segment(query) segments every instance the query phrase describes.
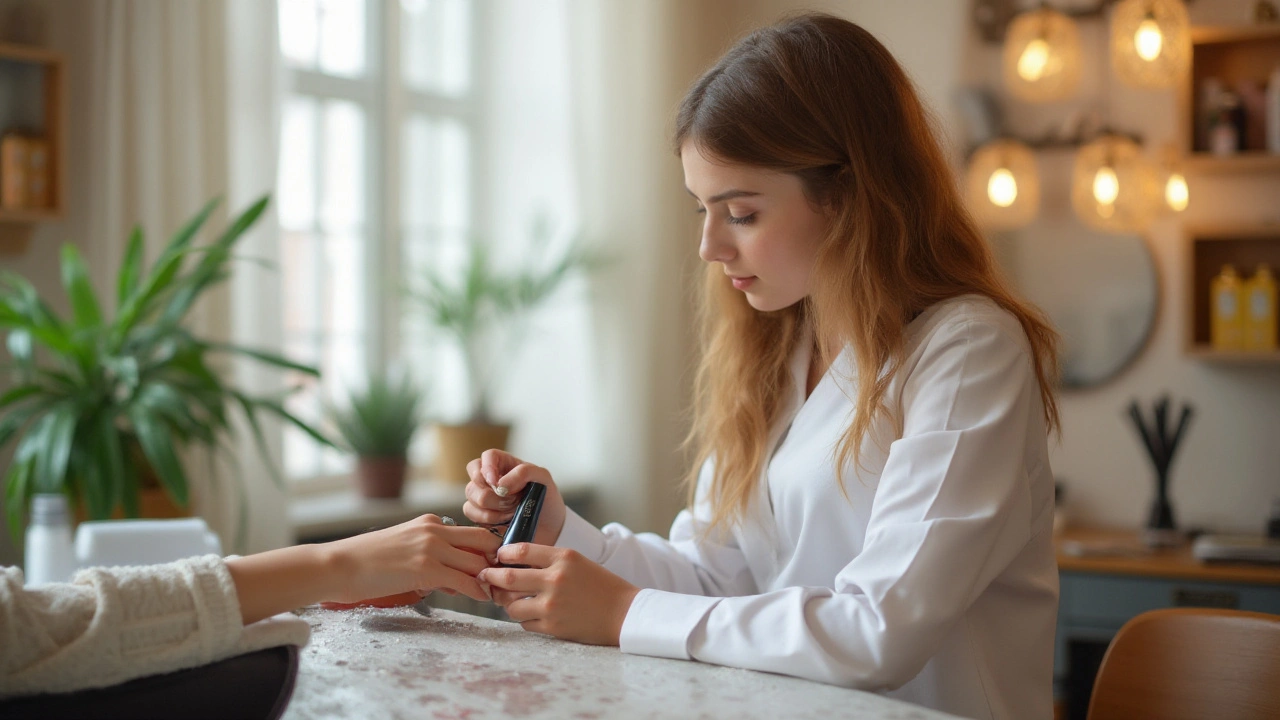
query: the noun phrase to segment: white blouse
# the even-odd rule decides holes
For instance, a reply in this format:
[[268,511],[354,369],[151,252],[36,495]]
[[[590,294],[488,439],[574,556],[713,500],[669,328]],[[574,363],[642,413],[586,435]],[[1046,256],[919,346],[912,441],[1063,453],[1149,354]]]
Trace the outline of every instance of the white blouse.
[[[698,502],[675,519],[669,540],[611,524],[601,531],[570,511],[558,544],[575,549],[641,588],[625,620],[620,643],[624,652],[742,667],[873,691],[970,718],[1052,718],[1052,660],[1059,583],[1052,543],[1053,486],[1043,409],[1028,341],[1016,318],[984,297],[966,296],[935,304],[908,325],[906,362],[891,382],[889,398],[901,398],[905,431],[883,451],[871,438],[863,444],[861,469],[845,469],[845,499],[837,485],[833,450],[853,413],[852,356],[846,348],[806,400],[804,390],[810,357],[807,348],[794,357],[790,407],[770,441],[777,445],[746,521],[719,537],[697,535],[711,514],[706,500],[710,463],[701,469]],[[891,439],[891,426],[872,429]]]

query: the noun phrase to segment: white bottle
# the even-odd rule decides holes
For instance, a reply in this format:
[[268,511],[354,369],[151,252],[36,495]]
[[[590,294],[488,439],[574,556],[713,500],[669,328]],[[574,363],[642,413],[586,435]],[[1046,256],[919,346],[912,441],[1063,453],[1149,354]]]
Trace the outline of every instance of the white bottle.
[[1266,139],[1268,152],[1275,154],[1280,154],[1280,65],[1272,71],[1267,87],[1265,101],[1264,120],[1266,127]]
[[78,566],[73,545],[67,499],[62,494],[37,494],[32,498],[30,519],[25,538],[25,579],[28,586],[49,583],[69,581]]

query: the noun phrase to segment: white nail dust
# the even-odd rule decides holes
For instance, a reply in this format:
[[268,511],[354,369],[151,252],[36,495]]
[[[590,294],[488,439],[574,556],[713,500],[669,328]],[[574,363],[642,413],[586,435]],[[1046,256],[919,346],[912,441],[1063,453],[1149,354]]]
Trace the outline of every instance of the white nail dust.
[[494,489],[494,491],[499,497],[506,497],[509,493],[509,489],[505,487],[500,486]]

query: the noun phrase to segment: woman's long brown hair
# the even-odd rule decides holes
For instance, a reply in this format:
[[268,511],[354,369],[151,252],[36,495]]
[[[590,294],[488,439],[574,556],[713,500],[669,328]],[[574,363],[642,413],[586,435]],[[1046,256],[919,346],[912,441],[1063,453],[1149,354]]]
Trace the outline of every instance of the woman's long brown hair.
[[708,266],[700,314],[702,354],[696,378],[694,416],[688,442],[697,452],[687,481],[692,504],[700,467],[711,456],[716,460],[709,498],[714,512],[709,530],[743,518],[768,460],[767,436],[792,385],[788,361],[804,337],[813,336],[825,367],[835,350],[849,345],[857,368],[882,368],[882,372],[856,372],[855,412],[835,452],[841,492],[844,467],[857,467],[863,442],[876,421],[887,417],[901,435],[901,409],[890,409],[886,390],[904,361],[904,331],[909,320],[938,301],[966,294],[986,296],[1018,319],[1029,340],[1048,429],[1058,428],[1056,334],[1037,310],[1015,297],[1001,277],[988,246],[963,203],[926,111],[906,73],[882,44],[857,24],[826,14],[805,13],[756,31],[740,41],[692,86],[679,107],[674,143],[678,155],[688,142],[715,160],[796,174],[802,181],[807,198],[833,218],[817,257],[809,295],[803,302],[777,312],[754,311],[719,268]]

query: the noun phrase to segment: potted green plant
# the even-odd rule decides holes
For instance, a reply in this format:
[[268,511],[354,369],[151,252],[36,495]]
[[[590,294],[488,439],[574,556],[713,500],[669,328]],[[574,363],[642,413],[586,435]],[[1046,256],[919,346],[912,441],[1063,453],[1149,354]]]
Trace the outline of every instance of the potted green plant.
[[[435,472],[440,478],[466,484],[466,463],[488,448],[505,448],[511,428],[509,423],[496,421],[491,414],[491,395],[494,384],[494,358],[509,358],[516,349],[510,345],[520,337],[518,323],[531,310],[542,304],[573,274],[602,266],[605,259],[583,248],[577,240],[557,255],[549,252],[551,226],[542,218],[533,223],[531,253],[508,264],[518,270],[501,270],[491,260],[485,243],[472,241],[461,273],[446,272],[435,266],[414,270],[422,289],[405,289],[411,306],[421,311],[430,327],[455,344],[461,354],[466,372],[468,412],[462,423],[436,423],[437,456]],[[504,340],[509,344],[498,353],[498,344]],[[500,334],[499,330],[514,328],[517,332]]]
[[382,372],[371,377],[363,390],[353,392],[343,406],[330,406],[328,415],[348,448],[358,456],[357,479],[361,494],[370,498],[398,498],[401,494],[406,476],[408,447],[420,422],[425,394],[403,375],[393,380]]
[[265,352],[195,337],[182,322],[200,295],[228,277],[232,251],[240,237],[261,215],[269,200],[265,196],[239,215],[212,243],[197,246],[195,238],[218,203],[212,200],[176,233],[148,269],[141,228],[133,231],[114,287],[114,312],[107,318],[76,246],[67,244],[61,250],[61,280],[70,302],[70,318],[58,317],[27,280],[13,273],[0,273],[0,321],[13,362],[14,385],[0,397],[0,449],[16,438],[14,458],[5,478],[6,505],[11,531],[18,537],[29,498],[35,493],[65,493],[91,519],[109,518],[118,507],[126,517],[138,517],[144,479],[153,475],[169,498],[181,508],[188,504],[188,480],[180,458],[187,447],[203,448],[212,455],[232,433],[231,412],[242,410],[275,481],[282,482],[268,455],[259,416],[264,411],[298,427],[324,445],[333,445],[325,436],[287,411],[280,397],[251,396],[223,380],[210,366],[215,355],[246,357],[276,367],[317,377],[316,369]]

